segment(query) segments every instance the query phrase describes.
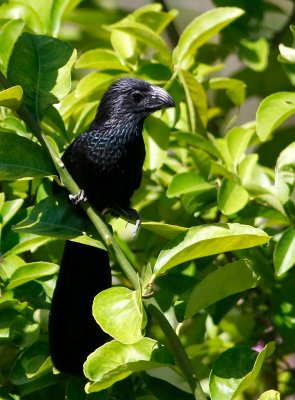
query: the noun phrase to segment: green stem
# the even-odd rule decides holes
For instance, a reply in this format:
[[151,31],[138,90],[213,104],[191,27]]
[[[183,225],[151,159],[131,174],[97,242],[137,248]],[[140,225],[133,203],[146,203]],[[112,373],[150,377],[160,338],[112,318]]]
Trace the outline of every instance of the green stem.
[[[34,117],[23,103],[17,111],[18,115],[26,124],[29,129],[36,137],[41,144],[49,154],[64,185],[70,192],[74,195],[80,192],[80,189],[71,176],[65,167],[62,161],[47,138],[42,132],[39,125]],[[89,203],[84,203],[82,207],[103,239],[106,245],[112,253],[115,255],[125,274],[135,289],[139,289],[139,286],[137,274],[125,255],[114,239],[109,229],[99,214]],[[0,82],[4,88],[8,88],[12,86],[0,70]]]
[[183,373],[194,395],[196,400],[208,400],[197,378],[193,367],[176,333],[154,299],[146,299],[145,302],[149,311],[157,321],[166,337],[169,341],[173,352],[177,361],[179,367]]

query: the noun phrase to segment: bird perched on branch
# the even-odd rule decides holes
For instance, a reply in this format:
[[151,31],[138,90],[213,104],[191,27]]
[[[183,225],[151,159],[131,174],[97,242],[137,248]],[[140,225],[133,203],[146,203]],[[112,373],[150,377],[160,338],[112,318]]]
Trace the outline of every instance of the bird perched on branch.
[[[64,153],[62,159],[69,172],[82,190],[79,195],[72,197],[73,202],[77,203],[86,199],[99,211],[109,208],[120,209],[129,212],[131,198],[135,190],[140,186],[145,155],[145,149],[142,133],[144,119],[155,111],[167,107],[174,106],[173,98],[163,89],[136,78],[122,78],[113,83],[103,96],[93,123],[88,130],[77,137]],[[107,340],[107,336],[95,321],[92,315],[92,303],[96,294],[111,286],[111,273],[107,251],[70,241],[66,243],[51,307],[49,321],[49,341],[52,360],[57,369],[63,372],[78,375],[83,374],[83,364],[88,355]]]

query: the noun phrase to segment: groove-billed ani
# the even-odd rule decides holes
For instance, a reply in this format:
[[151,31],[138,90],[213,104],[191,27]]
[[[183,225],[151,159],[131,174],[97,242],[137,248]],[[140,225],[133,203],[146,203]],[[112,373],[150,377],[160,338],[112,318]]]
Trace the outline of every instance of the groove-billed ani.
[[[87,131],[83,133],[68,147],[62,158],[64,164],[91,204],[101,211],[106,208],[117,207],[128,211],[133,192],[140,186],[145,150],[142,132],[144,119],[153,112],[162,108],[174,106],[172,98],[164,89],[134,78],[122,78],[111,85],[103,96],[93,123]],[[51,355],[54,364],[60,371],[72,374],[82,374],[83,364],[88,355],[107,340],[106,334],[99,328],[92,315],[92,302],[96,294],[111,286],[111,274],[107,252],[99,249],[67,240],[52,301],[49,322],[49,338]]]

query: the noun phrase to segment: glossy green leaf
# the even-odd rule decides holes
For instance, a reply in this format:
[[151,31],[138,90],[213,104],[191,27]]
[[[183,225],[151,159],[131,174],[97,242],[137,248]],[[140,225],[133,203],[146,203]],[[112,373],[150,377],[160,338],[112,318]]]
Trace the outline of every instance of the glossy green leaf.
[[226,140],[231,157],[232,161],[235,167],[241,161],[242,157],[247,149],[249,143],[254,133],[254,129],[247,129],[239,127],[235,127],[228,132],[226,136]]
[[287,271],[295,265],[295,227],[293,226],[284,231],[282,235],[276,244],[274,251],[273,258],[274,265],[276,274],[278,276],[284,275]]
[[242,39],[239,43],[239,55],[241,60],[250,68],[255,71],[262,71],[266,69],[268,63],[269,49],[269,44],[265,38],[261,37],[260,39],[254,40]]
[[115,51],[118,55],[120,59],[128,64],[130,63],[132,65],[136,64],[136,49],[137,51],[136,41],[135,37],[134,37],[127,33],[117,30],[112,30],[111,35],[111,40],[112,46]]
[[17,213],[23,204],[24,200],[20,198],[19,199],[11,200],[4,202],[1,212],[2,222],[2,226],[5,226],[8,221]]
[[153,116],[150,116],[145,123],[145,129],[147,133],[145,137],[146,158],[144,166],[149,170],[155,170],[161,168],[167,156],[167,151],[169,143],[170,127],[160,119]]
[[[149,4],[140,8],[135,10],[132,14],[137,22],[141,23],[147,26],[155,32],[159,34],[166,28],[177,15],[179,11],[172,9],[167,12],[162,12],[162,6],[158,3],[154,4]],[[149,7],[152,5],[154,7]]]
[[180,226],[165,224],[166,223],[161,223],[148,221],[144,221],[142,222],[141,223],[141,227],[148,230],[153,232],[158,235],[164,237],[168,239],[172,239],[178,235],[180,233],[184,232],[188,230],[188,228]]
[[287,203],[292,197],[292,194],[295,182],[295,142],[293,142],[284,149],[280,154],[277,160],[275,171],[275,185],[277,196],[282,203],[283,204]]
[[267,140],[271,133],[281,124],[288,118],[295,113],[295,93],[289,92],[279,92],[270,95],[263,100],[260,104],[257,111],[256,118],[256,122],[257,134],[260,140],[263,141]]
[[116,382],[126,378],[134,372],[144,371],[165,366],[172,361],[165,347],[154,340],[149,338],[144,338],[137,343],[127,345],[116,341],[112,341],[103,345],[93,353],[89,355],[84,365],[84,372],[86,376],[91,382],[86,385],[86,393],[96,392],[111,386]]
[[66,16],[70,14],[70,12],[83,0],[53,0],[52,5],[50,11],[49,30],[55,38],[58,34],[60,30],[61,24],[63,20]]
[[208,41],[221,30],[243,14],[245,12],[241,9],[234,7],[221,7],[209,11],[201,15],[195,19],[186,27],[181,35],[178,43],[173,52],[173,62],[178,65],[185,66],[187,58],[194,56],[198,48]]
[[0,63],[3,67],[3,72],[5,73],[8,65],[9,59],[13,49],[15,43],[22,32],[26,23],[20,19],[11,19],[3,26],[0,32],[0,44],[1,42],[0,51]]
[[63,193],[58,196],[50,196],[42,200],[31,209],[28,217],[14,226],[14,230],[18,232],[23,232],[32,233],[45,236],[51,236],[64,239],[69,239],[83,235],[86,228],[83,221],[83,216],[69,202]]
[[295,49],[291,47],[288,47],[283,44],[280,44],[279,47],[280,55],[278,58],[279,61],[285,63],[295,64]]
[[40,330],[39,324],[33,323],[26,318],[18,314],[12,321],[10,326],[9,339],[17,346],[23,348],[31,346],[35,342],[36,342],[39,336]]
[[[24,92],[24,101],[29,110],[31,111],[37,120],[40,120],[49,106],[60,101],[70,90],[71,82],[71,70],[76,58],[76,50],[66,43],[52,37],[23,33],[16,43],[10,58],[7,74],[8,80],[14,85],[21,85]],[[31,60],[24,64],[23,60]]]
[[278,391],[272,390],[268,390],[261,395],[258,400],[280,400],[280,393]]
[[266,233],[259,229],[246,225],[232,223],[230,224],[217,224],[192,227],[188,231],[177,236],[173,240],[168,243],[160,253],[154,267],[154,271],[156,275],[164,272],[179,264],[193,259],[235,250],[257,246],[268,242],[270,238]]
[[0,91],[0,106],[6,107],[14,110],[18,109],[22,101],[23,92],[21,86],[15,86],[4,90]]
[[189,318],[191,317],[201,310],[204,309],[220,300],[233,294],[238,293],[257,286],[258,282],[258,278],[253,270],[251,262],[245,259],[236,261],[217,268],[217,269],[205,276],[206,277],[197,284],[189,297],[186,307],[185,318]]
[[203,177],[198,174],[194,172],[185,172],[174,175],[169,185],[167,192],[167,197],[172,198],[184,194],[194,192],[198,193],[200,192],[204,192],[211,189],[215,187],[215,185],[208,183]]
[[[21,1],[11,1],[1,4],[0,13],[0,19],[4,19],[11,20],[15,18],[24,21],[27,27],[33,32],[40,34],[45,33],[45,28],[44,23],[41,16],[31,3],[33,3],[28,0]],[[46,3],[44,2],[38,2],[41,3]]]
[[214,364],[210,375],[210,379],[209,383],[210,387],[210,392],[212,400],[232,400],[234,399],[252,384],[254,383],[261,369],[264,360],[274,352],[274,342],[269,342],[260,353],[257,352],[247,347],[237,347],[227,350],[218,357]]
[[206,94],[203,87],[192,74],[188,71],[183,70],[179,69],[178,72],[179,79],[184,88],[186,99],[187,104],[189,112],[191,129],[193,132],[204,133],[204,130],[207,123],[207,101]]
[[129,20],[125,20],[117,23],[108,27],[111,30],[117,30],[121,32],[126,33],[132,36],[137,40],[144,43],[150,47],[158,51],[162,61],[166,66],[171,66],[171,55],[169,47],[163,39],[151,29],[144,25],[140,23]]
[[180,143],[180,144],[184,143],[185,145],[189,145],[202,150],[206,152],[215,157],[219,157],[219,154],[217,150],[211,142],[203,136],[197,133],[193,134],[189,132],[177,131],[173,132],[173,133],[176,138]]
[[1,132],[0,135],[0,179],[2,180],[29,179],[39,177],[51,176],[56,174],[54,167],[49,158],[42,147],[28,139],[13,133]]
[[239,106],[244,102],[246,93],[246,84],[243,82],[237,79],[230,78],[224,77],[226,78],[211,78],[209,82],[209,87],[212,89],[218,90],[222,89],[225,90],[227,95],[230,99],[235,105]]
[[39,247],[47,243],[51,240],[51,238],[39,236],[32,234],[24,234],[26,235],[21,235],[21,237],[18,243],[16,244],[11,248],[4,254],[9,255],[13,254],[15,255],[20,254],[27,251],[33,251]]
[[252,181],[252,177],[256,166],[258,161],[258,155],[256,154],[247,154],[240,163],[238,169],[240,178],[243,185]]
[[93,313],[94,317],[97,322],[105,332],[122,343],[131,344],[138,342],[143,338],[142,329],[144,329],[145,313],[142,304],[140,291],[133,291],[123,287],[112,287],[101,292],[95,297],[93,305]]
[[224,178],[218,191],[217,201],[218,207],[222,213],[226,215],[230,215],[235,213],[239,211],[245,207],[248,201],[249,197],[248,193],[243,187],[232,180]]
[[127,66],[122,64],[116,54],[116,53],[111,50],[107,49],[93,49],[95,50],[90,50],[82,54],[76,63],[76,68],[96,68],[102,70],[106,70],[111,69],[127,71],[130,69]]
[[7,289],[12,289],[30,281],[34,280],[55,274],[59,269],[58,265],[52,263],[46,262],[33,262],[20,266],[12,275],[9,284],[7,285]]
[[100,72],[92,72],[81,79],[77,85],[75,92],[75,96],[79,98],[83,98],[92,94],[96,93],[98,100],[101,93],[102,95],[107,88],[115,79],[119,78],[119,76],[113,76],[106,73]]

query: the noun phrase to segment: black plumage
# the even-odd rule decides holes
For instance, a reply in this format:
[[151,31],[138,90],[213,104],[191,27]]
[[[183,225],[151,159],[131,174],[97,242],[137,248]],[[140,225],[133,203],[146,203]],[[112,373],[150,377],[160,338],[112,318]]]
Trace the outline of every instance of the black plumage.
[[[101,211],[106,208],[117,207],[128,211],[133,193],[140,185],[145,154],[145,150],[142,132],[144,119],[153,112],[162,108],[174,106],[173,98],[163,89],[136,78],[122,78],[112,84],[103,96],[93,123],[88,130],[80,135],[68,148],[63,155],[62,160],[72,176],[84,193],[91,204]],[[73,374],[81,374],[83,363],[86,359],[87,355],[106,341],[106,335],[95,322],[91,312],[93,298],[100,291],[111,286],[111,275],[107,253],[102,250],[73,242],[67,242],[64,253],[50,312],[49,329],[50,349],[53,363],[59,370]]]

